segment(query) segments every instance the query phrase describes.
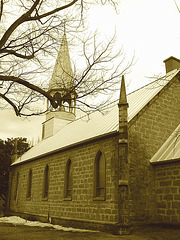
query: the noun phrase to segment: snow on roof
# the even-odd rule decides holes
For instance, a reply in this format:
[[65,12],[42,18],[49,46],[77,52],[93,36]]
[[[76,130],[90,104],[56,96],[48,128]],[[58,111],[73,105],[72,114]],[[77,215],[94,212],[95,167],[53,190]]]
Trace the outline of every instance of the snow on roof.
[[164,161],[180,159],[180,123],[178,126],[166,141],[156,153],[152,158],[150,161],[152,163],[160,162]]
[[[118,100],[117,102],[112,103],[105,109],[101,113],[97,111],[89,115],[82,118],[78,119],[73,122],[69,123],[53,136],[43,140],[15,161],[12,165],[14,165],[43,156],[79,143],[99,137],[108,134],[118,131],[119,125],[119,119]],[[172,70],[168,75],[145,86],[127,95],[127,100],[129,104],[128,113],[128,121],[132,121],[131,120],[163,87],[180,71],[178,70]]]

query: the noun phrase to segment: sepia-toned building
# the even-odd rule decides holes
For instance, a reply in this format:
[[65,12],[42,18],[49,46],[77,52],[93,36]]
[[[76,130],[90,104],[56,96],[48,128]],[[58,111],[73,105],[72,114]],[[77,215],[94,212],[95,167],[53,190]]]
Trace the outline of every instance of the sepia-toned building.
[[66,36],[64,33],[60,49],[49,85],[49,91],[59,102],[59,109],[53,109],[48,102],[46,120],[43,124],[43,140],[12,163],[9,184],[9,213],[34,220],[49,221],[55,224],[113,232],[117,234],[129,233],[131,226],[138,224],[149,224],[154,223],[180,225],[180,60],[172,57],[165,60],[166,76],[155,81],[127,95],[124,77],[122,77],[119,101],[110,104],[100,112],[98,111],[86,116],[76,119],[76,101],[77,95],[75,91],[70,92],[67,101],[61,102],[61,96],[69,91],[67,90],[74,85],[73,75]]

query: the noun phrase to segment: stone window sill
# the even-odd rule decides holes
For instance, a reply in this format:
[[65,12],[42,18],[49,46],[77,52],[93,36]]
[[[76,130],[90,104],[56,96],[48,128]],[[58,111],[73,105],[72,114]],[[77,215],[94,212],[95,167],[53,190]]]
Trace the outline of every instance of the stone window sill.
[[69,197],[65,197],[64,200],[65,201],[72,201],[72,196],[67,196]]
[[48,197],[44,197],[43,199],[42,197],[42,201],[48,201]]
[[97,197],[95,197],[94,196],[93,201],[105,201],[105,196],[101,196]]

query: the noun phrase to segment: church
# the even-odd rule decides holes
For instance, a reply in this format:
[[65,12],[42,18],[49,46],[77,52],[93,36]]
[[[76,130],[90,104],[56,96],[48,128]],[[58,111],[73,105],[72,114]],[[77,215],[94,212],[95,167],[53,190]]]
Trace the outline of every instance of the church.
[[61,101],[61,96],[67,93],[70,86],[74,84],[66,34],[64,34],[51,79],[49,83],[49,91],[59,102],[59,107],[55,109],[47,103],[46,121],[42,123],[42,140],[22,156],[12,162],[9,183],[8,209],[10,215],[17,215],[32,220],[37,220],[72,227],[106,231],[116,234],[128,234],[133,226],[141,224],[159,224],[180,225],[180,60],[174,57],[170,57],[164,61],[167,75],[127,95],[124,76],[122,76],[119,100],[110,104],[100,112],[96,111],[88,116],[76,118],[76,99],[78,94],[74,91],[70,92],[67,101]]

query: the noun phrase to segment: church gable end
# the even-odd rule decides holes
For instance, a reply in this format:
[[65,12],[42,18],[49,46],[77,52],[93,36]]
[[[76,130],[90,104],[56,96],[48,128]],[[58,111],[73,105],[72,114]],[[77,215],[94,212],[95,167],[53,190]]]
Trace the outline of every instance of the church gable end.
[[179,75],[177,75],[161,90],[159,94],[154,97],[129,123],[129,151],[130,173],[130,193],[131,205],[130,209],[132,218],[132,221],[149,222],[156,221],[157,196],[155,194],[155,189],[156,187],[154,175],[154,166],[151,165],[150,160],[179,124],[180,114],[180,86]]

